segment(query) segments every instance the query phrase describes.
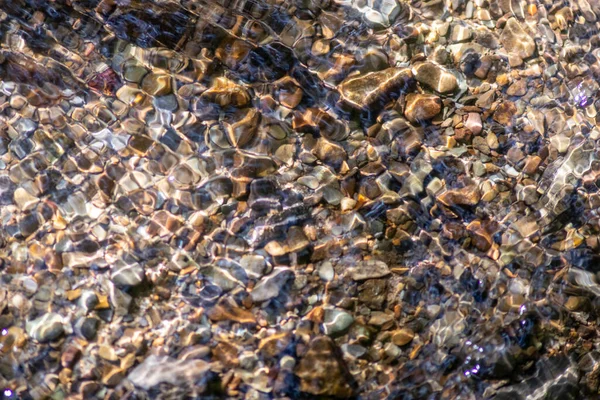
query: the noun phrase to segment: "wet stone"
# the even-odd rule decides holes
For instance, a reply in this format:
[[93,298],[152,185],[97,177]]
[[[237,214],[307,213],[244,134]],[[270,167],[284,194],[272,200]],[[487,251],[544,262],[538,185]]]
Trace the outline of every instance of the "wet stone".
[[117,266],[113,267],[111,276],[111,280],[117,285],[122,286],[136,286],[143,282],[144,278],[144,270],[142,266],[136,263],[130,264],[121,263]]
[[509,101],[505,101],[499,105],[494,113],[493,118],[496,122],[509,127],[512,123],[512,119],[515,114],[517,110],[515,104]]
[[391,339],[394,344],[398,346],[404,346],[411,342],[416,334],[410,329],[406,328],[405,329],[401,329],[393,332],[392,337]]
[[10,179],[8,176],[0,176],[0,205],[4,206],[12,204],[14,193],[17,187]]
[[500,40],[503,46],[508,53],[517,55],[521,58],[526,59],[532,56],[536,49],[535,43],[534,41],[521,25],[516,18],[512,17],[507,20],[507,22],[500,36]]
[[414,69],[415,79],[423,85],[441,94],[450,94],[458,89],[458,82],[455,76],[440,66],[432,63],[427,62],[417,65]]
[[294,372],[300,379],[300,390],[305,393],[317,396],[332,396],[340,398],[348,398],[354,395],[354,383],[341,356],[340,351],[332,340],[325,337],[316,337],[309,344],[306,352],[302,357],[296,367]]
[[350,269],[350,274],[353,280],[360,281],[368,279],[381,278],[386,276],[391,273],[386,263],[381,261],[375,260],[366,260],[359,263],[355,266]]
[[284,268],[276,268],[271,274],[264,277],[259,282],[254,288],[250,294],[254,302],[265,301],[280,295],[283,287],[294,277],[294,273],[290,269]]
[[204,360],[177,360],[164,356],[162,357],[151,355],[142,363],[136,367],[127,375],[127,379],[131,381],[134,385],[143,389],[149,389],[163,383],[168,383],[172,385],[178,385],[198,379],[208,374],[209,366]]
[[89,317],[84,317],[77,321],[75,328],[79,335],[87,340],[92,340],[96,337],[97,331],[99,325],[99,321],[95,318]]
[[397,68],[390,68],[385,70],[376,72],[372,72],[356,77],[349,78],[340,84],[339,88],[342,98],[351,105],[358,108],[367,107],[374,104],[378,100],[387,95],[397,94],[400,91],[405,90],[409,87],[413,77],[411,71],[407,69]]
[[442,106],[440,98],[434,95],[416,94],[409,94],[406,98],[405,115],[408,120],[413,123],[428,121],[440,113]]
[[324,313],[323,329],[324,333],[330,336],[342,333],[346,331],[350,327],[354,321],[353,317],[345,311],[336,309],[326,309]]
[[39,342],[48,342],[56,339],[63,335],[64,331],[63,319],[59,314],[53,313],[47,313],[47,314],[27,322],[27,333],[35,340]]
[[358,299],[368,307],[372,309],[378,310],[382,309],[382,308],[387,296],[387,283],[385,279],[369,279],[362,284],[359,288],[359,294]]
[[0,393],[10,399],[176,399],[361,398],[452,399],[594,399],[600,386],[600,354],[596,351],[600,190],[598,6],[590,1],[559,2],[459,0],[435,1],[366,0],[224,1],[37,0],[0,2],[3,44],[0,59]]

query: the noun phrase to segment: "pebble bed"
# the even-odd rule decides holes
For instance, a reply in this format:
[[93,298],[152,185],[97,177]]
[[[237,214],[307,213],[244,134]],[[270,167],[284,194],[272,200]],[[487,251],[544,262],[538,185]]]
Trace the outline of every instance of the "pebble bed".
[[71,0],[0,0],[0,399],[370,399],[594,399],[599,395],[600,379],[600,145],[600,2],[596,0]]

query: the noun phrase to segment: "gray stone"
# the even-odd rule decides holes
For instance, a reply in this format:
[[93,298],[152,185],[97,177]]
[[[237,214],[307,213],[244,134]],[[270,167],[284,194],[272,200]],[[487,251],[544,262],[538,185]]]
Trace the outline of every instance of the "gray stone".
[[240,265],[245,271],[249,278],[254,279],[260,278],[264,275],[266,267],[266,263],[264,257],[257,255],[244,255],[240,260]]
[[121,286],[136,286],[143,282],[145,275],[143,267],[139,263],[127,264],[123,262],[118,262],[116,266],[112,269],[111,279],[116,285]]
[[176,360],[167,356],[161,356],[151,355],[139,365],[131,371],[127,378],[136,386],[142,389],[148,390],[162,383],[167,383],[173,385],[181,385],[190,382],[197,381],[208,373],[210,369],[210,365],[205,361],[197,359],[185,360]]
[[369,279],[380,278],[388,275],[390,272],[387,264],[382,261],[376,260],[365,260],[354,267],[350,269],[350,273],[353,280],[358,281]]
[[276,297],[280,294],[282,289],[286,284],[286,283],[294,278],[294,272],[288,268],[281,267],[279,268],[275,268],[271,274],[265,277],[255,286],[250,294],[251,297],[254,302],[262,302]]
[[353,317],[350,314],[343,310],[333,308],[329,308],[324,310],[324,316],[323,325],[324,333],[330,336],[344,332],[351,326],[354,321]]
[[64,327],[62,317],[56,313],[47,313],[47,314],[26,323],[26,330],[29,336],[39,342],[48,342],[56,339],[64,333]]
[[329,281],[333,280],[335,273],[335,272],[332,265],[330,261],[326,261],[321,264],[321,265],[318,272],[320,278],[325,281]]

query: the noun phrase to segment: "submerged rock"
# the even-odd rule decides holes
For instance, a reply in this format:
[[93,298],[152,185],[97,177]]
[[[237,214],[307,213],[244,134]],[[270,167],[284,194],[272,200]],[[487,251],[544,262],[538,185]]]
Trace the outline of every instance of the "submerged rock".
[[382,71],[372,72],[355,77],[351,77],[343,81],[339,86],[339,90],[342,97],[347,103],[357,108],[363,108],[372,106],[379,100],[387,96],[397,96],[399,92],[405,91],[410,87],[413,77],[412,73],[409,69],[399,68],[389,68]]
[[442,108],[442,104],[440,98],[434,95],[409,94],[406,99],[406,103],[405,116],[409,121],[414,123],[427,121],[439,114]]
[[160,384],[165,383],[173,385],[194,385],[198,382],[206,378],[209,373],[210,368],[210,364],[202,360],[178,360],[165,356],[159,356],[151,355],[144,360],[141,364],[136,367],[127,375],[127,379],[131,381],[135,386],[144,389],[150,389]]
[[504,28],[500,36],[500,40],[507,53],[516,55],[522,59],[526,59],[532,56],[536,49],[535,43],[534,41],[521,25],[516,18],[513,17],[508,19]]
[[348,398],[355,395],[354,382],[348,371],[345,363],[341,356],[340,351],[332,340],[326,337],[321,336],[313,339],[308,345],[306,353],[302,355],[298,364],[294,372],[300,379],[300,391],[311,395],[320,396],[332,396],[338,398]]
[[458,89],[458,82],[455,76],[440,66],[430,62],[426,62],[417,65],[414,69],[415,78],[418,82],[435,91],[441,94],[450,94],[454,92]]

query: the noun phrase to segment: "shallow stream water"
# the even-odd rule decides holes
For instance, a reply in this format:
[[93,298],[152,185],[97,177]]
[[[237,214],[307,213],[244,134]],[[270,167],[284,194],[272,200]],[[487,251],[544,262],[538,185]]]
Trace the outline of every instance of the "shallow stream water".
[[600,220],[599,102],[600,44],[599,1],[437,0],[0,0],[0,395],[5,399],[475,399],[593,399],[599,394]]

